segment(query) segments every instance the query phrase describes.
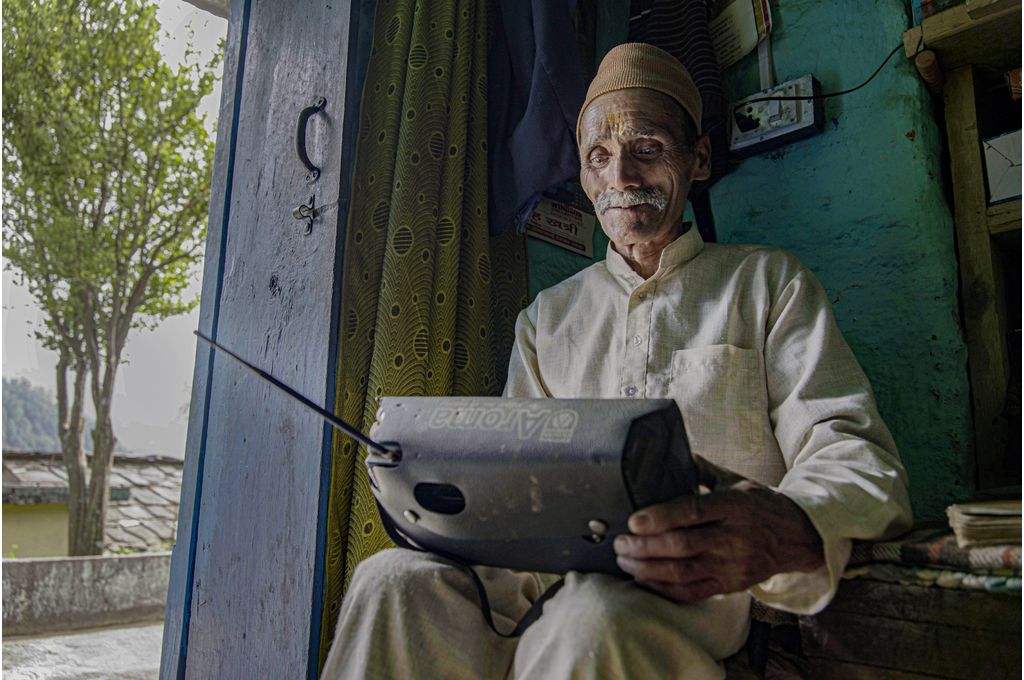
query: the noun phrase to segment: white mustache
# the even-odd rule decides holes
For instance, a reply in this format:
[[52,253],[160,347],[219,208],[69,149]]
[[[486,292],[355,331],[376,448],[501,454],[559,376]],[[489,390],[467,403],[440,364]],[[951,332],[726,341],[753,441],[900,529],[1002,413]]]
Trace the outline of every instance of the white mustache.
[[664,192],[657,188],[653,187],[622,191],[610,189],[601,193],[594,202],[595,210],[601,215],[611,208],[623,208],[641,205],[649,205],[657,211],[661,211],[666,208],[668,199]]

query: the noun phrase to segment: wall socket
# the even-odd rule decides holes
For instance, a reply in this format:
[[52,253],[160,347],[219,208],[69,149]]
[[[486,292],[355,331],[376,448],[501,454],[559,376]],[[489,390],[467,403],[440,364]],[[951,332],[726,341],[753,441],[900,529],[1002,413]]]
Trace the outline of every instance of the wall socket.
[[736,103],[732,106],[730,149],[736,156],[745,157],[764,152],[821,132],[824,124],[823,100],[815,99],[779,101],[754,101],[766,97],[807,97],[820,95],[820,84],[813,76],[808,74],[754,94]]

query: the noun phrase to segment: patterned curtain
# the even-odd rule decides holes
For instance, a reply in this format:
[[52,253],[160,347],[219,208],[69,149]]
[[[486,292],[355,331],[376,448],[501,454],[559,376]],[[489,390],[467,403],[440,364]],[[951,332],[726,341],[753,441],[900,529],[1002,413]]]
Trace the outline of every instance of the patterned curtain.
[[[486,78],[487,0],[452,0],[448,2],[378,1],[372,47],[363,94],[354,180],[345,246],[337,402],[337,414],[366,431],[373,422],[381,395],[497,395],[503,386],[516,316],[527,300],[524,236],[513,232],[489,237],[487,217],[487,85]],[[362,462],[366,450],[336,435],[328,516],[325,602],[321,644],[321,666],[329,647],[344,589],[360,560],[391,545],[380,523]]]

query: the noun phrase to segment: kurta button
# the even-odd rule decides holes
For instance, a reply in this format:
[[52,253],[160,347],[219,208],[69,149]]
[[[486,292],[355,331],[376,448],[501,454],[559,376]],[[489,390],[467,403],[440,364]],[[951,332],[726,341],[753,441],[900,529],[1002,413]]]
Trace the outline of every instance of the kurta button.
[[630,385],[625,390],[625,395],[628,397],[632,397],[636,396],[638,390],[637,390],[636,386]]
[[647,295],[646,293],[639,293],[637,296],[638,301],[643,301],[646,299]]
[[642,343],[642,339],[640,335],[634,335],[633,339],[632,340],[634,346],[638,346]]

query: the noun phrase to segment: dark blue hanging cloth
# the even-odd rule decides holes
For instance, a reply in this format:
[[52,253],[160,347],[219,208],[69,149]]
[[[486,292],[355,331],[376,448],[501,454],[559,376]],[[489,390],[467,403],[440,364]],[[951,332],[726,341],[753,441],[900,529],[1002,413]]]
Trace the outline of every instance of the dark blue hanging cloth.
[[578,177],[579,165],[575,134],[576,119],[585,95],[586,86],[573,20],[577,0],[492,0],[490,7],[488,62],[488,130],[489,220],[491,233],[501,233],[511,229],[522,230],[542,191]]
[[727,132],[727,115],[728,106],[709,28],[714,0],[632,0],[629,40],[652,44],[670,53],[681,62],[693,78],[702,98],[702,132],[708,135],[711,147],[711,174],[710,179],[694,183],[689,197],[699,231],[705,242],[717,242],[709,188],[732,169]]

